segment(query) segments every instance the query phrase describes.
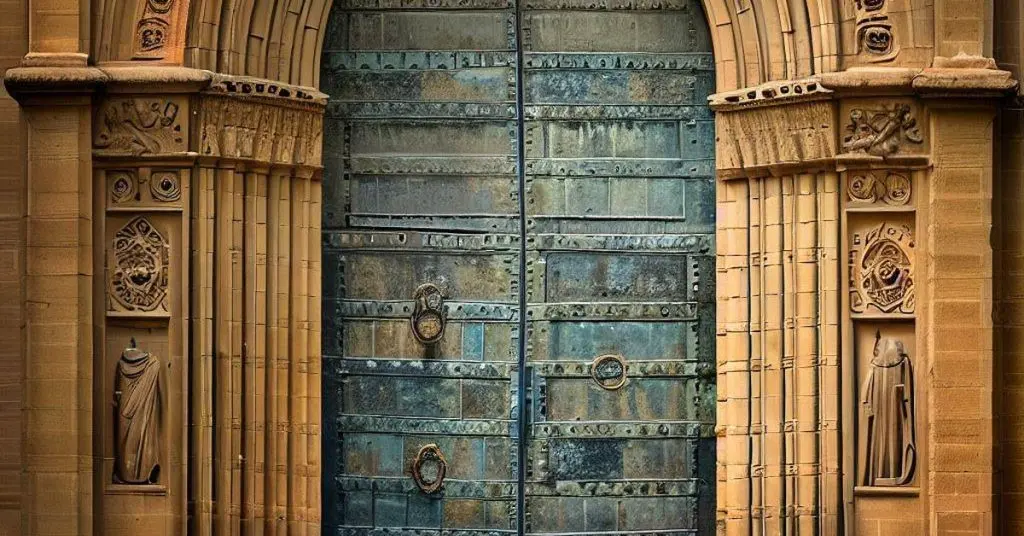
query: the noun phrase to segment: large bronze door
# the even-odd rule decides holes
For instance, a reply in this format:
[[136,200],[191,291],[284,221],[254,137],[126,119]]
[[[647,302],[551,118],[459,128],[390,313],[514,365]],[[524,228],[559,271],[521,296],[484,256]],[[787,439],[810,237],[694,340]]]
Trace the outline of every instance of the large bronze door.
[[709,36],[699,0],[336,0],[322,60],[322,88],[331,95],[325,133],[324,211],[324,534],[711,534],[714,527],[714,264],[713,123],[705,101],[714,84]]

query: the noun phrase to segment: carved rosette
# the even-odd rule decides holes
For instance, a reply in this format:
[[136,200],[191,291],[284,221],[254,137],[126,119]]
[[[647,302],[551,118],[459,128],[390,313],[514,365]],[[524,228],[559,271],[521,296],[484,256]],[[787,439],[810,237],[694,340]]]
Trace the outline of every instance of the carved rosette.
[[108,263],[109,279],[108,311],[120,313],[136,313],[145,315],[170,312],[167,301],[169,280],[169,243],[145,216],[140,216],[131,220],[115,233]]
[[914,236],[909,226],[884,222],[863,232],[854,232],[850,254],[850,277],[849,288],[851,313],[892,313],[909,315],[915,312],[914,269]]
[[181,196],[181,188],[179,174],[173,171],[154,171],[149,178],[149,184],[151,196],[155,201],[166,202],[174,202],[180,200]]
[[107,172],[110,188],[110,201],[114,204],[118,204],[134,202],[139,200],[138,179],[136,172],[132,170],[112,170]]
[[871,172],[862,172],[849,175],[847,194],[850,202],[870,204],[883,203],[890,206],[904,206],[910,202],[912,191],[910,178],[903,174],[897,173],[887,173],[883,174]]

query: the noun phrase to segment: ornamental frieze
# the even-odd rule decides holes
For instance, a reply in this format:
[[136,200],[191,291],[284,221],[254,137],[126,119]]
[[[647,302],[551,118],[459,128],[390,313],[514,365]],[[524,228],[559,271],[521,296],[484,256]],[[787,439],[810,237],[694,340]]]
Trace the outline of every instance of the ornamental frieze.
[[323,126],[322,110],[318,107],[297,107],[279,106],[265,100],[218,97],[204,98],[201,105],[200,155],[256,160],[260,162],[317,166],[321,165]]

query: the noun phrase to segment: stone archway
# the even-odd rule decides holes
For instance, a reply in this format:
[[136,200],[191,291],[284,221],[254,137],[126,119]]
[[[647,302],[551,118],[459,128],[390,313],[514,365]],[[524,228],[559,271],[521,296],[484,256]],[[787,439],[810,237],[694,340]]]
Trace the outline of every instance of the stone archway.
[[[79,0],[58,11],[32,1],[29,53],[4,79],[22,105],[28,130],[24,258],[26,327],[21,525],[27,534],[176,533],[216,534],[265,531],[280,534],[317,533],[320,519],[320,181],[323,97],[316,89],[328,1],[109,1],[88,6]],[[914,533],[952,527],[986,534],[993,530],[992,410],[986,401],[994,385],[987,282],[991,280],[992,101],[1016,83],[987,59],[986,18],[923,2],[866,2],[840,10],[833,2],[706,1],[716,61],[718,212],[718,531],[733,534],[861,531],[884,524]],[[914,479],[899,486],[854,486],[858,440],[841,432],[858,426],[856,364],[865,360],[862,330],[902,330],[904,352],[933,368],[916,390],[920,460]],[[112,367],[132,336],[167,365],[168,398],[162,431],[165,480],[142,487],[114,485],[110,478]],[[887,309],[865,316],[850,307],[847,263],[865,226],[894,213],[918,236],[913,265],[917,309],[896,318]],[[167,305],[157,313],[109,306],[106,269],[117,228],[141,216],[167,239],[169,277],[156,279]],[[884,196],[851,199],[849,184],[884,183],[889,174],[906,177],[914,193],[908,204],[886,209]],[[940,366],[950,353],[968,356],[977,375],[964,381],[956,369]],[[914,515],[891,519],[894,507]],[[122,185],[139,194],[122,198]]]

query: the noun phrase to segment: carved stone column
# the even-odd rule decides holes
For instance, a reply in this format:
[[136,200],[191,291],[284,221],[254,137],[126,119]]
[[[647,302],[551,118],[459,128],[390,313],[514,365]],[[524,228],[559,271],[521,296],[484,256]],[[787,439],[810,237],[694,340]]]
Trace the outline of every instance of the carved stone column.
[[987,535],[993,531],[993,388],[991,219],[993,98],[1016,85],[1009,75],[980,57],[937,58],[932,69],[880,68],[847,71],[716,95],[711,102],[718,111],[719,297],[719,524],[724,534],[769,533],[877,533],[921,534],[955,530]]

